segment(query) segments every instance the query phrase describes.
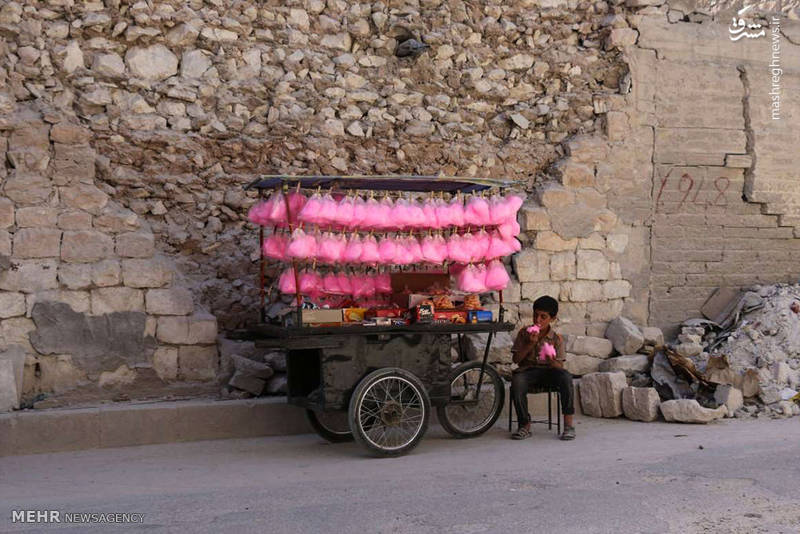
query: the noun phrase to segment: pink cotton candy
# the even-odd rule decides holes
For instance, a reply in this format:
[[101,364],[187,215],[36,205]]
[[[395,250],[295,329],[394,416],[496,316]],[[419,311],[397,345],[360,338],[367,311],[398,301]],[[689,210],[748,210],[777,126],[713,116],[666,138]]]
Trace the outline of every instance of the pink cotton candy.
[[506,197],[507,208],[508,210],[508,214],[507,218],[510,219],[516,220],[517,216],[517,213],[523,204],[524,200],[520,195],[513,194]]
[[266,238],[263,244],[263,252],[265,256],[279,260],[285,260],[288,246],[288,241],[285,235],[281,234],[272,234]]
[[419,240],[413,236],[409,236],[406,241],[406,249],[409,255],[409,264],[414,264],[419,263],[423,261],[423,255],[421,250],[421,246]]
[[293,268],[287,268],[280,276],[278,286],[281,292],[289,294],[296,293],[296,283],[295,276]]
[[287,249],[287,258],[308,259],[315,257],[317,251],[316,240],[315,236],[306,234],[303,230],[298,228],[292,233],[292,237]]
[[327,231],[322,237],[319,242],[316,257],[322,262],[335,264],[341,262],[346,248],[347,243],[341,235],[335,235]]
[[265,226],[269,225],[268,214],[270,208],[265,200],[256,204],[252,206],[248,212],[248,219],[253,223],[258,225]]
[[509,220],[499,225],[497,228],[498,231],[503,238],[514,238],[519,235],[520,231],[520,227],[519,223],[515,220]]
[[342,272],[337,275],[337,279],[340,288],[341,294],[347,295],[351,295],[353,290],[351,277],[346,274]]
[[365,203],[364,217],[362,227],[366,229],[373,229],[382,228],[381,208],[378,202],[375,198],[368,198]]
[[437,228],[446,228],[452,225],[452,212],[449,204],[442,199],[437,198],[433,200],[434,208],[436,216]]
[[330,294],[342,294],[337,275],[333,273],[329,273],[323,277],[322,282],[323,292]]
[[392,238],[386,237],[380,240],[379,247],[380,263],[386,265],[394,263],[396,256],[397,248],[395,240]]
[[438,220],[436,204],[434,199],[426,199],[421,206],[423,224],[419,225],[420,228],[429,228],[438,229],[442,227]]
[[367,226],[365,223],[365,219],[367,215],[367,203],[362,197],[358,196],[353,200],[353,213],[352,220],[347,222],[346,225],[349,228],[355,228],[363,226],[361,225]]
[[357,275],[352,278],[352,294],[355,298],[364,297],[370,297],[375,295],[375,286],[374,281],[371,276],[363,275]]
[[351,223],[354,216],[355,206],[354,199],[349,196],[339,200],[333,223],[343,227],[348,227]]
[[500,224],[509,218],[509,206],[506,199],[498,194],[494,194],[489,200],[490,224],[495,225]]
[[380,229],[389,229],[394,228],[397,226],[392,219],[393,208],[395,204],[389,196],[382,198],[378,205],[378,210],[376,218],[376,224],[375,228]]
[[407,226],[411,228],[422,228],[433,227],[432,224],[436,221],[427,221],[425,213],[422,206],[419,202],[413,200],[409,202]]
[[465,212],[464,205],[461,199],[457,196],[450,201],[449,205],[450,221],[450,225],[458,227],[464,226],[466,224],[465,217]]
[[275,192],[267,203],[271,203],[268,215],[269,220],[274,224],[285,222],[287,221],[286,200],[285,202],[284,195],[280,192]]
[[487,288],[492,290],[501,291],[505,289],[510,279],[505,267],[500,261],[496,260],[490,263],[486,274],[485,283]]
[[529,327],[525,330],[530,334],[538,334],[540,331],[540,327],[537,325],[533,325]]
[[549,343],[544,343],[541,348],[539,354],[539,360],[544,361],[548,359],[555,359],[557,352],[555,348]]
[[486,292],[485,278],[486,274],[485,269],[481,270],[474,265],[469,265],[458,275],[458,285],[460,290],[470,293],[481,293]]
[[395,241],[396,248],[394,262],[392,262],[396,265],[407,265],[411,263],[410,254],[408,248],[408,242],[406,238],[401,237],[397,237]]
[[423,238],[421,246],[422,258],[425,262],[437,264],[442,263],[447,257],[447,245],[443,238],[439,234],[434,236],[427,236]]
[[450,261],[462,263],[469,263],[471,260],[471,254],[468,247],[464,246],[464,242],[463,237],[457,234],[452,234],[447,242],[448,254],[448,258]]
[[519,251],[521,246],[517,239],[513,237],[506,239],[496,232],[492,232],[490,235],[490,243],[486,255],[486,259],[493,259],[507,256]]
[[359,262],[361,257],[363,246],[362,240],[358,234],[353,234],[347,243],[343,256],[343,260],[348,263],[355,263]]
[[490,235],[485,230],[481,229],[473,238],[474,239],[475,257],[475,261],[483,261],[489,258],[487,256],[491,242]]
[[380,262],[380,254],[378,248],[378,244],[375,237],[370,235],[363,239],[360,261],[364,263],[376,264]]
[[377,293],[392,293],[391,281],[391,277],[390,273],[381,273],[375,276],[375,287]]
[[320,296],[323,286],[321,277],[315,272],[309,272],[307,271],[302,273],[299,277],[300,292],[305,295],[311,296],[313,298],[317,298]]
[[322,198],[319,193],[315,193],[308,199],[298,215],[298,220],[310,224],[316,224],[320,222],[319,216],[321,208]]
[[466,224],[474,226],[481,226],[491,224],[491,219],[490,215],[489,204],[485,198],[478,196],[474,196],[468,201],[464,211],[464,220]]
[[401,229],[410,226],[410,219],[409,204],[407,200],[403,198],[399,198],[393,205],[390,215],[390,218],[393,228]]
[[317,218],[319,224],[324,225],[335,224],[338,210],[338,204],[331,194],[325,194],[320,203],[319,212]]
[[307,197],[302,193],[298,191],[295,191],[288,194],[287,199],[288,199],[289,209],[291,213],[290,222],[294,224],[299,220],[299,215],[304,207],[307,200]]

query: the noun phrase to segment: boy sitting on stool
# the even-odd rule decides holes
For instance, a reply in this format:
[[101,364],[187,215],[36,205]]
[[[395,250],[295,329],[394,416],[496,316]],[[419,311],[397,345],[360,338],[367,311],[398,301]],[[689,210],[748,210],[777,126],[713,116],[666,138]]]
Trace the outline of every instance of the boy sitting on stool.
[[517,335],[512,348],[512,360],[519,366],[512,374],[512,396],[519,423],[519,429],[512,435],[512,439],[525,439],[531,436],[527,397],[529,385],[543,386],[550,385],[557,387],[559,391],[562,410],[564,415],[564,430],[559,438],[563,440],[575,439],[575,430],[573,424],[574,407],[573,402],[574,392],[571,374],[564,369],[565,354],[563,337],[552,329],[551,322],[556,319],[558,311],[558,302],[550,296],[537,298],[533,305],[533,313],[534,325],[521,329]]

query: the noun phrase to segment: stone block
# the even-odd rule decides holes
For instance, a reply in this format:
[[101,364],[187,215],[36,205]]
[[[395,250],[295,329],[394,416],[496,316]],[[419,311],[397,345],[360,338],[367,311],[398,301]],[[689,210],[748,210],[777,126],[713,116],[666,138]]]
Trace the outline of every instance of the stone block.
[[20,260],[14,262],[16,269],[8,269],[0,270],[0,289],[10,291],[28,293],[50,289],[54,289],[58,287],[57,275],[57,264],[55,260]]
[[234,373],[228,382],[228,385],[237,389],[248,392],[255,396],[259,396],[264,392],[267,380],[243,373],[237,370]]
[[155,44],[146,48],[136,47],[132,47],[128,49],[125,55],[125,60],[133,76],[153,82],[163,80],[176,74],[178,70],[178,57],[162,44]]
[[575,253],[571,251],[554,253],[550,258],[550,279],[555,281],[574,280],[576,275],[576,260]]
[[106,287],[119,285],[122,282],[120,262],[117,260],[110,259],[98,262],[91,265],[91,277],[93,285],[100,287]]
[[602,299],[602,287],[599,281],[577,280],[575,281],[568,281],[563,284],[562,299],[574,302],[585,302],[594,301]]
[[610,276],[610,263],[602,252],[594,250],[577,250],[577,275],[578,279],[591,280],[608,280]]
[[653,346],[660,347],[664,345],[664,337],[663,333],[661,329],[657,327],[644,327],[641,329],[643,336],[644,340],[644,344]]
[[528,249],[524,249],[512,257],[512,264],[518,280],[521,282],[533,282],[546,281],[549,279],[550,271],[549,263],[550,259],[548,254],[536,250]]
[[251,376],[265,380],[271,377],[275,371],[268,364],[234,354],[231,357],[234,367],[238,373],[240,373],[246,376]]
[[554,298],[558,299],[561,291],[561,287],[559,283],[555,282],[531,282],[521,284],[521,291],[522,299],[533,301],[542,296],[551,296]]
[[623,280],[614,280],[612,281],[602,282],[603,290],[603,299],[615,299],[630,297],[631,286],[630,282]]
[[0,292],[0,319],[2,319],[25,315],[26,309],[25,300],[25,296],[23,293],[11,292]]
[[0,413],[8,412],[19,408],[19,395],[15,379],[15,372],[12,360],[0,359]]
[[6,256],[6,259],[2,261],[8,260],[12,254],[12,241],[11,243],[12,236],[8,231],[4,230],[0,230],[0,256]]
[[[634,45],[638,37],[638,31],[631,28],[613,28],[610,33],[605,44],[607,49],[628,47]],[[642,0],[633,0],[637,2]]]
[[171,283],[174,268],[166,258],[160,258],[142,259],[128,259],[122,261],[122,271],[124,284],[129,287],[140,288],[157,288],[169,285]]
[[90,130],[77,125],[65,122],[61,122],[53,125],[50,130],[50,138],[53,142],[71,145],[82,145],[88,143],[92,135]]
[[218,355],[216,346],[197,346],[191,345],[178,347],[178,360],[179,378],[185,380],[193,380],[206,381],[213,380],[216,376],[218,365]]
[[561,182],[564,186],[573,188],[590,187],[594,186],[594,169],[593,165],[585,163],[579,163],[571,159],[564,159],[557,162],[554,166],[555,175],[559,177]]
[[31,120],[21,120],[11,132],[8,142],[6,158],[14,168],[41,172],[46,170],[50,159],[49,126],[41,121]]
[[[568,206],[555,208],[550,208],[549,213],[551,221],[551,228],[561,239],[571,241],[575,238],[582,238],[591,234],[595,229],[595,218],[597,210],[588,206],[581,202],[577,202]],[[565,245],[562,245],[558,248],[563,249]]]
[[61,252],[61,259],[66,262],[73,263],[85,263],[94,262],[113,256],[113,239],[109,236],[101,232],[90,230],[85,231],[64,231],[63,234]]
[[[22,397],[24,384],[24,370],[26,359],[26,351],[24,347],[19,345],[11,345],[0,353],[0,361],[10,362],[12,367],[16,398],[16,402],[19,403]],[[4,378],[0,378],[0,389],[3,389]],[[2,412],[2,406],[0,406],[0,412]],[[2,371],[0,371],[0,375],[3,375]],[[19,408],[18,404],[14,408]]]
[[644,345],[644,338],[640,329],[631,321],[624,317],[618,317],[610,322],[606,330],[606,336],[612,343],[615,349],[621,354],[634,354]]
[[603,139],[590,135],[577,135],[569,140],[566,145],[568,154],[573,161],[593,164],[599,161],[603,161],[607,158],[609,151],[609,146]]
[[628,386],[624,373],[618,372],[609,373],[603,372],[585,374],[581,379],[580,393],[581,397],[581,404],[584,414],[594,417],[602,417],[611,418],[618,417],[623,414],[622,403],[622,390]]
[[31,319],[24,317],[13,317],[0,321],[0,335],[2,335],[2,342],[0,346],[20,345],[26,352],[33,352],[33,348],[31,345],[30,334],[37,328]]
[[158,319],[156,336],[159,342],[174,344],[187,344],[189,328],[188,317],[182,316],[165,316]]
[[40,174],[24,171],[16,170],[7,178],[3,187],[3,191],[7,197],[13,201],[18,206],[40,205],[47,202],[54,190],[51,181]]
[[631,355],[625,355],[609,358],[601,363],[599,371],[610,372],[620,371],[629,376],[637,372],[644,373],[648,372],[650,368],[650,361],[648,356],[643,354],[635,354]]
[[58,227],[64,230],[88,230],[92,228],[92,214],[85,212],[75,210],[77,211],[66,211],[61,213],[58,217]]
[[576,376],[580,376],[592,373],[596,373],[599,369],[599,364],[604,360],[587,355],[579,354],[573,354],[568,352],[566,355],[565,369],[573,375]]
[[99,387],[108,389],[129,386],[134,383],[137,377],[137,372],[126,365],[122,365],[112,372],[110,371],[102,372],[99,377],[98,382]]
[[218,333],[217,320],[215,316],[207,313],[199,313],[188,317],[188,331],[187,344],[207,344],[216,343],[216,338]]
[[[59,143],[53,143],[55,156],[52,167],[53,184],[60,186],[65,186],[75,184],[83,184],[88,186],[87,191],[92,198],[102,199],[100,192],[94,188],[93,183],[96,173],[96,152],[88,145],[83,146],[67,145]],[[78,199],[79,202],[89,202],[90,198]],[[69,191],[67,195],[73,195]]]
[[654,421],[658,418],[660,398],[655,388],[625,387],[622,392],[622,400],[623,410],[625,417],[631,420],[650,422]]
[[118,312],[131,311],[144,312],[144,298],[143,291],[126,287],[106,287],[91,290],[91,314],[96,315]]
[[178,347],[158,347],[153,355],[153,367],[156,373],[163,381],[176,380],[178,376]]
[[604,359],[610,357],[613,351],[613,344],[607,339],[598,337],[584,336],[570,336],[567,341],[566,346],[567,352],[583,355],[587,355],[597,358]]
[[145,298],[146,309],[147,313],[157,315],[189,315],[193,310],[193,304],[192,295],[189,290],[182,288],[173,288],[171,289],[151,289],[147,291]]
[[140,227],[140,223],[138,215],[129,209],[121,207],[117,205],[109,205],[104,208],[100,214],[95,217],[93,224],[95,228],[110,233],[130,232],[136,230]]
[[20,208],[16,213],[16,223],[19,228],[34,228],[47,227],[52,228],[57,225],[58,212],[55,208],[43,207],[38,206],[36,207],[28,207]]
[[541,205],[548,209],[563,207],[566,207],[574,203],[575,199],[574,192],[556,184],[548,184],[537,188],[536,194]]
[[625,140],[630,131],[630,127],[627,114],[620,111],[609,111],[606,115],[604,123],[606,136],[611,141],[621,141]]
[[60,196],[63,205],[69,208],[84,210],[94,215],[99,215],[108,203],[108,195],[92,184],[79,184],[60,188]]
[[[587,311],[589,315],[590,320],[594,322],[606,322],[611,321],[620,316],[624,307],[624,302],[620,299],[605,301],[588,303]],[[603,329],[601,333],[604,335],[605,329]]]
[[723,405],[727,408],[728,416],[732,417],[736,411],[740,409],[743,405],[743,395],[740,390],[731,385],[717,385],[714,396],[715,400],[719,405]]
[[147,258],[152,257],[155,251],[154,236],[152,233],[138,232],[130,232],[121,234],[116,236],[116,253],[118,256],[132,258]]
[[88,292],[84,291],[74,291],[57,289],[44,291],[28,294],[26,300],[26,313],[28,317],[32,317],[32,309],[37,302],[55,302],[67,304],[73,311],[80,313],[90,313],[90,297]]
[[544,230],[550,229],[550,220],[545,209],[542,206],[526,204],[521,208],[519,216],[521,229],[526,232]]
[[607,246],[609,251],[615,254],[620,254],[624,252],[627,247],[630,237],[626,234],[612,234],[606,237]]
[[544,251],[560,251],[575,250],[577,246],[578,240],[577,238],[567,239],[562,239],[559,235],[552,231],[542,231],[537,233],[535,240],[535,248]]
[[58,266],[58,281],[68,289],[84,289],[90,287],[92,283],[92,267],[87,264],[73,264],[63,263]]
[[723,417],[727,414],[727,409],[724,405],[714,410],[702,407],[695,399],[678,399],[661,402],[660,409],[664,417],[667,422],[698,423],[707,423]]
[[17,231],[14,236],[13,249],[14,256],[20,258],[37,258],[58,257],[60,252],[61,236],[62,232],[56,229],[42,228],[22,228]]
[[0,228],[9,228],[15,224],[15,210],[13,202],[7,198],[0,197]]

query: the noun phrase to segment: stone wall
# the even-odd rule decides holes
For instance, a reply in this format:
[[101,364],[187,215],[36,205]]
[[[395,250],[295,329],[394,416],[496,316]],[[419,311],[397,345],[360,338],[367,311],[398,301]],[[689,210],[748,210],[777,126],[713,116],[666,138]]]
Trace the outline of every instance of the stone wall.
[[[241,187],[259,173],[334,174],[418,173],[511,178],[530,193],[520,218],[525,248],[511,263],[515,278],[504,296],[512,320],[526,321],[532,300],[546,292],[562,299],[561,328],[567,333],[601,335],[608,321],[620,314],[665,328],[694,313],[714,286],[789,279],[796,271],[788,260],[794,248],[799,189],[792,168],[792,117],[798,113],[790,95],[798,83],[797,24],[784,18],[784,119],[778,122],[767,119],[763,88],[767,40],[729,41],[727,15],[716,20],[676,2],[657,0],[600,1],[522,0],[514,3],[413,0],[398,3],[307,0],[259,3],[241,1],[125,2],[5,2],[0,9],[0,165],[0,244],[4,343],[21,342],[30,352],[29,372],[43,391],[41,358],[54,358],[65,369],[75,355],[41,352],[31,345],[35,302],[66,302],[91,325],[91,317],[144,314],[140,356],[90,372],[84,368],[62,373],[70,385],[86,373],[127,373],[118,366],[153,367],[165,379],[210,379],[216,373],[215,320],[226,330],[256,320],[257,235],[244,216],[256,198]],[[411,36],[422,38],[432,48],[415,60],[395,57],[397,43]]]

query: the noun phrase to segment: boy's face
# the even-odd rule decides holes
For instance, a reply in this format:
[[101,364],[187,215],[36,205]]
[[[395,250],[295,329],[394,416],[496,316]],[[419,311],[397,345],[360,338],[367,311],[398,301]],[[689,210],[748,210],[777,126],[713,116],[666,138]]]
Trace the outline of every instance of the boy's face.
[[539,327],[541,332],[545,332],[554,318],[546,311],[534,309],[533,314],[534,323]]

